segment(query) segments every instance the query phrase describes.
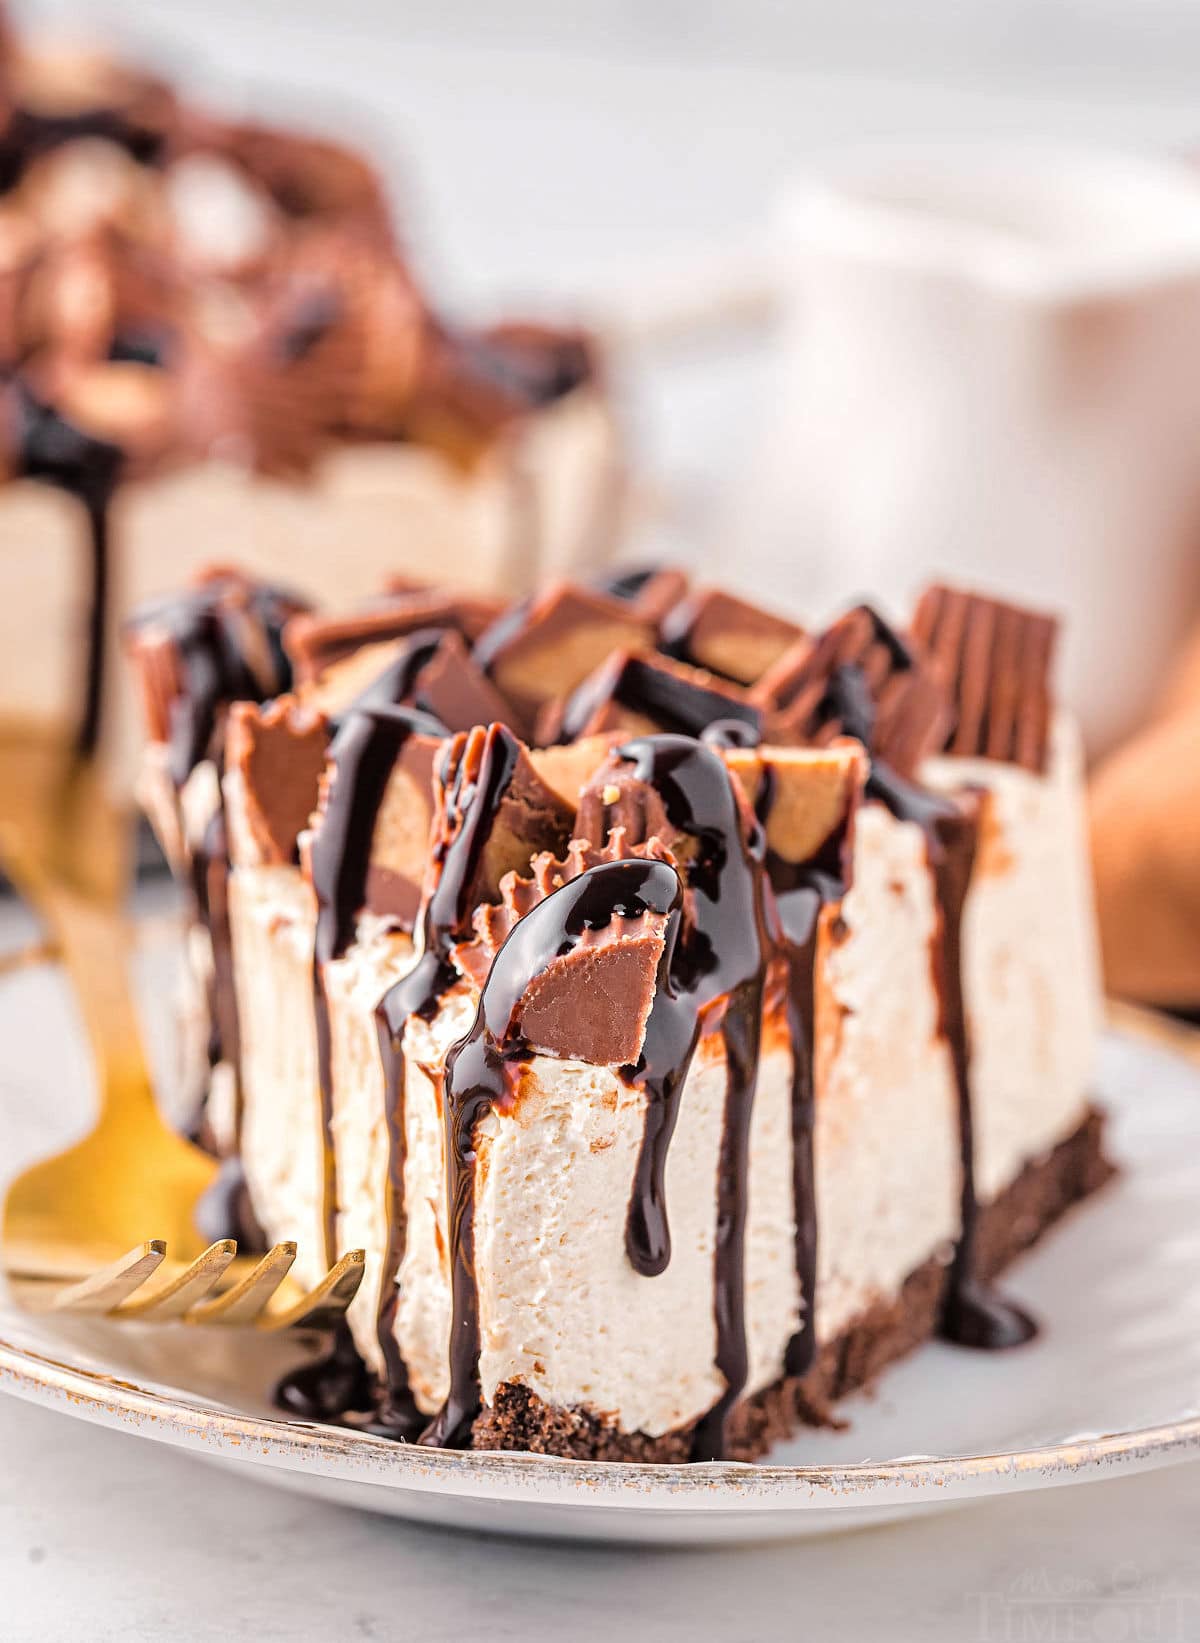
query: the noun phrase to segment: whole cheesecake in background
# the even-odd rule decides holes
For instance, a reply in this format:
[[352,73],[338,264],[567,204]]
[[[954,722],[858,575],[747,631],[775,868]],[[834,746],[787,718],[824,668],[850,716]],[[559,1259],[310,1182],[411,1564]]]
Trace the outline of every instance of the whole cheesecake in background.
[[128,640],[150,727],[141,788],[170,857],[195,888],[192,946],[213,1022],[208,1129],[228,1160],[221,1210],[255,1218],[267,1240],[295,1239],[306,1280],[342,1249],[364,1248],[368,1270],[336,1357],[283,1383],[286,1408],[428,1443],[619,1459],[752,1458],[934,1333],[977,1348],[1019,1345],[1036,1324],[992,1287],[997,1273],[1109,1173],[1089,1092],[1098,992],[1076,729],[1052,701],[1053,620],[954,589],[931,588],[903,631],[861,605],[819,633],[666,569],[554,584],[504,610],[439,588],[395,587],[349,616],[299,611],[286,595],[228,570],[141,614]]
[[620,487],[616,440],[591,341],[578,331],[518,322],[475,331],[445,322],[396,243],[380,184],[367,160],[335,144],[256,124],[227,121],[186,104],[166,83],[100,56],[29,51],[5,33],[0,51],[0,646],[8,660],[0,700],[3,718],[69,728],[86,749],[102,738],[121,769],[133,755],[121,671],[108,666],[123,615],[221,553],[264,579],[278,574],[311,598],[363,598],[390,575],[438,572],[453,584],[512,594],[604,547]]

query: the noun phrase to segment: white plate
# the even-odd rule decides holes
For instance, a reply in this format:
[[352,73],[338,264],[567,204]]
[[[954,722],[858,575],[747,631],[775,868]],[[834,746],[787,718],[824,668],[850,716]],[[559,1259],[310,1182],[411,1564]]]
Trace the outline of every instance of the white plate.
[[[846,1404],[847,1430],[805,1432],[761,1465],[652,1466],[586,1464],[519,1455],[438,1453],[274,1418],[267,1396],[273,1377],[302,1347],[238,1332],[72,1322],[51,1327],[0,1297],[0,1389],[241,1468],[288,1488],[401,1517],[523,1534],[651,1542],[714,1542],[787,1537],[847,1528],[1016,1490],[1057,1486],[1157,1467],[1200,1453],[1200,1071],[1161,1047],[1112,1034],[1104,1046],[1099,1093],[1112,1114],[1110,1148],[1123,1173],[1096,1201],[1075,1213],[1012,1272],[1007,1285],[1045,1324],[1038,1341],[1011,1354],[978,1355],[934,1343],[888,1373],[876,1394]],[[26,971],[0,985],[0,1153],[9,1172],[86,1125],[88,1105],[86,1064],[58,978],[46,971]],[[161,1020],[165,968],[160,958],[148,964],[147,981]]]

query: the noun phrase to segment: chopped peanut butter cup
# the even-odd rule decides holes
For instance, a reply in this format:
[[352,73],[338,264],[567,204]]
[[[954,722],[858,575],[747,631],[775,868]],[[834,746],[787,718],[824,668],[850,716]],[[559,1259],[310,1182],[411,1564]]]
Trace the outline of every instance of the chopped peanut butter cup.
[[914,633],[941,670],[951,692],[955,716],[944,745],[947,753],[1008,761],[1038,772],[1046,766],[1050,717],[1050,675],[1058,624],[1054,617],[977,594],[935,584],[921,596],[913,622]]
[[320,780],[325,764],[330,734],[324,717],[299,705],[294,697],[284,695],[263,706],[240,701],[232,706],[226,731],[225,758],[231,855],[239,864],[276,865],[297,860],[298,839],[317,806]]
[[661,643],[670,654],[747,686],[757,682],[803,634],[796,624],[722,590],[709,587],[690,596],[673,609],[662,624]]
[[768,741],[826,744],[844,733],[870,743],[876,755],[904,777],[911,775],[923,757],[937,749],[944,735],[949,709],[940,677],[918,648],[890,627],[876,612],[866,605],[853,608],[819,635],[799,639],[753,687],[749,698],[761,706],[768,719]]
[[531,732],[540,708],[548,702],[565,697],[616,650],[652,644],[654,635],[650,624],[637,618],[627,603],[562,582],[501,618],[479,641],[474,655]]

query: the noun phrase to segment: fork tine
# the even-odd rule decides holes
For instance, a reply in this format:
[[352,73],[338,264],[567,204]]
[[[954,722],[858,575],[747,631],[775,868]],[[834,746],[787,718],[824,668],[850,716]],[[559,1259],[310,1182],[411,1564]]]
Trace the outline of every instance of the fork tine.
[[190,1324],[253,1325],[268,1332],[298,1327],[330,1328],[342,1318],[361,1285],[365,1267],[364,1250],[346,1251],[314,1287],[289,1304],[270,1310],[270,1302],[286,1279],[298,1251],[293,1242],[278,1243],[226,1292],[207,1299],[236,1256],[236,1242],[226,1239],[210,1245],[203,1254],[164,1283],[151,1286],[149,1292],[135,1293],[159,1267],[167,1254],[166,1242],[157,1239],[143,1244],[112,1265],[60,1292],[51,1304],[53,1309],[111,1316],[119,1321],[140,1320],[159,1322],[180,1318]]
[[253,1323],[259,1316],[286,1276],[296,1258],[297,1248],[295,1242],[284,1242],[275,1245],[246,1276],[222,1295],[193,1304],[186,1314],[185,1321],[190,1324],[244,1325]]
[[236,1254],[236,1242],[230,1238],[213,1243],[194,1261],[175,1276],[149,1293],[138,1296],[122,1305],[118,1313],[122,1319],[149,1318],[155,1321],[165,1321],[181,1317],[196,1302],[204,1297],[215,1286]]
[[159,1267],[166,1255],[166,1244],[161,1240],[150,1240],[128,1252],[124,1257],[59,1293],[52,1303],[52,1310],[67,1310],[90,1314],[105,1314],[119,1306]]
[[339,1321],[357,1292],[364,1274],[365,1252],[359,1248],[343,1254],[321,1281],[291,1306],[277,1313],[266,1312],[259,1319],[258,1328],[274,1331],[295,1327],[330,1328]]

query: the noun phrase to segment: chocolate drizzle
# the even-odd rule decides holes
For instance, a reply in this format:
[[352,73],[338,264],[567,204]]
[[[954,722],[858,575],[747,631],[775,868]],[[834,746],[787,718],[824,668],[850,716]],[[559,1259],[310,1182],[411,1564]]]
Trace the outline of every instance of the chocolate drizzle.
[[331,1350],[317,1360],[288,1373],[276,1385],[273,1400],[278,1407],[301,1421],[340,1423],[348,1414],[369,1412],[373,1403],[373,1393],[365,1366],[355,1347],[348,1325],[343,1321],[336,1326]]
[[975,1233],[979,1212],[975,1183],[973,1109],[970,1074],[970,1043],[962,973],[962,921],[976,856],[979,816],[977,803],[957,804],[904,779],[873,753],[874,707],[863,669],[851,663],[833,671],[820,711],[839,720],[844,731],[860,740],[871,758],[865,796],[878,800],[899,820],[917,825],[924,835],[938,906],[938,927],[933,946],[933,972],[939,1007],[939,1029],[950,1049],[958,1104],[961,1166],[961,1229],[950,1271],[940,1328],[943,1337],[959,1344],[992,1351],[1022,1344],[1036,1334],[1036,1325],[1022,1310],[1000,1297],[980,1280],[974,1270]]
[[712,1459],[723,1453],[726,1421],[744,1386],[747,1370],[744,1289],[744,1249],[749,1129],[757,1080],[764,987],[770,952],[763,893],[764,833],[756,823],[747,828],[730,775],[716,752],[689,738],[664,734],[630,741],[618,751],[638,780],[653,786],[663,801],[669,822],[697,845],[687,871],[689,918],[672,948],[666,986],[655,996],[640,1062],[631,1075],[647,1089],[648,1108],[627,1225],[627,1248],[633,1268],[648,1276],[664,1271],[669,1261],[671,1244],[665,1189],[666,1158],[690,1064],[701,1035],[713,1029],[721,1034],[726,1055],[727,1083],[719,1176],[715,1264],[716,1364],[725,1380],[725,1392],[698,1424],[693,1439],[693,1458]]
[[18,475],[53,486],[78,500],[86,517],[89,563],[89,581],[82,709],[74,740],[78,753],[85,758],[94,752],[99,740],[109,604],[109,505],[123,467],[123,454],[117,446],[86,433],[37,398],[26,385],[18,382],[16,397],[18,426],[16,468]]
[[550,956],[568,951],[587,930],[604,927],[615,917],[650,913],[668,917],[668,929],[659,971],[659,989],[650,1019],[671,994],[670,968],[681,920],[682,890],[675,868],[656,859],[603,862],[553,892],[515,925],[497,955],[482,992],[473,1027],[447,1054],[444,1075],[452,1287],[450,1390],[444,1406],[420,1441],[431,1446],[466,1447],[481,1404],[479,1376],[480,1334],[474,1251],[475,1127],[485,1110],[507,1103],[513,1066],[535,1053],[519,1030],[519,1004],[533,978],[543,970]]
[[[818,1235],[814,1149],[815,1113],[816,962],[822,908],[843,898],[850,880],[851,820],[849,809],[842,825],[827,838],[815,859],[792,864],[768,847],[766,854],[768,922],[786,969],[785,1010],[792,1055],[791,1116],[796,1271],[802,1306],[801,1323],[785,1349],[784,1373],[799,1378],[812,1367],[816,1350],[815,1317]],[[703,734],[702,741],[716,748],[756,748],[760,739],[754,728],[734,719],[713,722]],[[754,811],[765,830],[774,797],[773,769],[765,762]]]
[[699,738],[714,722],[734,720],[745,725],[748,734],[761,732],[762,714],[758,708],[730,693],[703,685],[703,673],[695,680],[685,678],[648,658],[635,655],[619,655],[580,685],[566,702],[556,740],[566,742],[579,738],[598,711],[611,702],[650,719],[667,733]]
[[[212,950],[212,966],[207,978],[209,1022],[208,1062],[210,1071],[225,1061],[236,1071],[240,1063],[240,1031],[234,983],[232,944],[228,902],[229,859],[226,820],[222,805],[209,818],[201,838],[193,843],[190,863],[195,913],[198,920],[208,931]],[[234,1236],[232,1230],[216,1236]],[[216,1224],[209,1210],[209,1224]]]
[[364,904],[371,839],[392,769],[405,743],[415,734],[442,735],[442,725],[417,711],[379,700],[390,688],[404,694],[412,658],[404,654],[346,716],[329,749],[330,773],[322,821],[310,851],[310,875],[318,907],[313,960],[313,986],[326,1169],[325,1206],[326,1261],[332,1260],[336,1251],[334,1159],[331,1137],[332,1107],[332,1046],[324,966],[342,955],[355,935],[355,921]]
[[[816,1111],[816,1080],[815,1076],[817,959],[822,909],[844,897],[849,884],[851,855],[851,814],[849,810],[841,827],[826,840],[815,860],[790,864],[772,850],[767,851],[767,869],[779,945],[786,964],[786,1017],[792,1053],[791,1118],[793,1161],[793,1201],[796,1226],[795,1264],[802,1307],[800,1324],[785,1348],[784,1374],[793,1377],[803,1376],[814,1365],[816,1350],[816,1296],[818,1235],[814,1143]],[[764,821],[771,809],[772,767],[765,765],[756,809]]]
[[[491,823],[519,765],[520,745],[504,727],[493,724],[484,735],[455,738],[445,753],[440,774],[444,795],[443,828],[434,853],[432,886],[423,900],[420,955],[413,969],[386,993],[375,1014],[384,1064],[389,1142],[389,1242],[382,1275],[378,1336],[387,1369],[384,1407],[380,1413],[379,1427],[392,1427],[396,1435],[409,1435],[420,1422],[408,1388],[406,1368],[394,1333],[399,1297],[397,1279],[403,1255],[403,1190],[405,1078],[404,1037],[410,1017],[431,1018],[443,993],[457,978],[449,957],[453,944],[469,935],[476,902],[472,892]],[[462,1132],[448,1087],[443,1094],[452,1259],[453,1326],[451,1398],[421,1441],[454,1446],[466,1420],[468,1374],[461,1344],[477,1331],[470,1221],[473,1206],[470,1164],[459,1149]]]
[[973,1115],[970,1082],[970,1045],[962,976],[962,920],[976,855],[978,835],[977,815],[962,811],[937,817],[927,835],[942,921],[939,986],[940,1027],[950,1047],[958,1100],[962,1170],[961,1230],[952,1262],[940,1326],[943,1337],[959,1345],[986,1350],[1005,1349],[1023,1344],[1037,1335],[1037,1325],[1030,1316],[983,1281],[977,1272],[976,1247],[979,1207],[975,1189]]
[[[290,689],[292,672],[281,642],[281,631],[289,619],[306,608],[301,599],[279,588],[217,573],[181,594],[143,604],[129,621],[133,633],[165,632],[171,642],[179,681],[168,708],[168,759],[170,776],[178,789],[206,757],[221,758],[216,743],[223,710],[233,701],[265,701]],[[247,646],[247,622],[262,645],[262,655],[254,658]]]
[[229,1238],[235,1239],[242,1254],[266,1252],[270,1245],[256,1217],[240,1154],[232,1153],[221,1159],[216,1178],[197,1203],[193,1219],[197,1232],[210,1243]]
[[661,573],[661,566],[654,564],[630,568],[622,568],[595,576],[590,583],[598,591],[613,597],[632,602],[641,594],[652,579]]

